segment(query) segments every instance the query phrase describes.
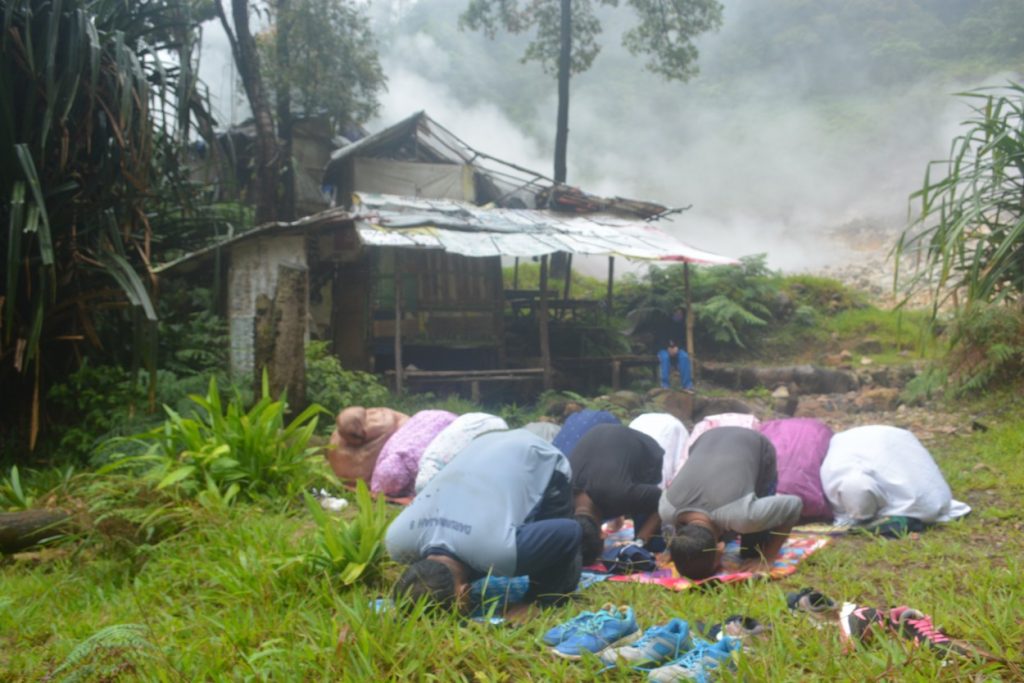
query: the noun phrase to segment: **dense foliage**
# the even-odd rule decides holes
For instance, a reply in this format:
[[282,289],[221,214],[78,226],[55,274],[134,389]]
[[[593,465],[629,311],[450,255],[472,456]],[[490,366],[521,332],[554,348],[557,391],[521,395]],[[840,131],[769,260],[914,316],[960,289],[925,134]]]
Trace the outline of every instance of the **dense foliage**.
[[[128,308],[138,331],[142,321],[156,321],[156,311],[149,294],[156,235],[193,219],[188,210],[192,196],[178,155],[194,118],[205,116],[194,78],[191,33],[196,22],[191,3],[172,0],[127,3],[116,0],[72,0],[50,3],[17,0],[6,3],[0,47],[0,198],[0,248],[5,264],[0,301],[0,378],[4,412],[28,417],[30,445],[35,443],[42,420],[41,405],[47,383],[71,369],[85,344],[100,348],[104,342],[96,331],[97,311]],[[136,336],[134,348],[138,355],[152,347],[149,330]]]
[[[812,283],[808,280],[796,283],[785,292],[783,276],[766,267],[764,255],[746,258],[737,266],[691,267],[691,295],[695,316],[694,335],[696,345],[714,357],[724,357],[745,349],[757,352],[764,347],[767,336],[763,332],[771,325],[776,330],[788,324],[811,328],[817,323],[815,300],[821,298],[820,291],[828,289],[828,283]],[[631,276],[620,286],[616,298],[616,309],[636,321],[638,327],[647,327],[656,337],[651,341],[658,346],[671,337],[682,343],[686,335],[682,321],[668,319],[674,310],[685,306],[685,283],[683,265],[666,267],[652,267],[642,279]],[[843,305],[855,305],[852,300]]]
[[963,124],[964,130],[952,142],[948,160],[929,163],[923,187],[912,195],[912,201],[919,202],[917,218],[902,235],[896,253],[917,253],[922,256],[921,267],[909,275],[912,284],[930,287],[936,308],[951,299],[967,304],[986,302],[1017,304],[1024,300],[1024,136],[1024,85],[1012,83],[1004,88],[988,89],[962,94],[973,102],[974,116]]
[[[354,2],[331,0],[290,0],[272,3],[274,24],[271,29],[257,38],[261,53],[261,66],[278,99],[287,92],[298,113],[308,116],[325,116],[330,120],[332,131],[342,131],[349,123],[366,121],[378,111],[378,91],[383,90],[386,80],[379,61],[375,37],[371,29],[365,8]],[[280,52],[282,31],[287,37],[287,58],[283,60]]]
[[330,353],[327,342],[311,340],[306,347],[306,396],[309,401],[323,406],[333,414],[349,406],[374,406],[387,404],[390,398],[390,393],[377,376],[367,372],[346,370],[342,366],[338,358]]
[[839,91],[854,79],[867,84],[902,85],[939,72],[954,75],[990,71],[1024,58],[1024,44],[1019,27],[1024,24],[1024,4],[1013,0],[952,1],[948,0],[821,0],[814,2],[782,0],[766,3],[755,0],[742,0],[733,4],[735,24],[730,28],[734,38],[721,65],[723,72],[737,76],[775,64],[786,64],[799,85],[819,93]]

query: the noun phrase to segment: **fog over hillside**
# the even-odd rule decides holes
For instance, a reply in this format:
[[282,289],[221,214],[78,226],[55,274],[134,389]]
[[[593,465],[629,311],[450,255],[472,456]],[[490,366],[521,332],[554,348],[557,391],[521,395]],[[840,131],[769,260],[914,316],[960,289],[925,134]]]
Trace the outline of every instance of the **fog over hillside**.
[[[569,182],[593,192],[650,199],[675,207],[694,207],[671,221],[671,231],[695,246],[736,256],[766,252],[771,266],[789,269],[810,268],[878,254],[885,235],[892,235],[906,220],[908,194],[920,185],[927,160],[943,157],[967,109],[949,94],[972,87],[1004,81],[1009,74],[935,72],[906,57],[906,44],[941,39],[942,25],[931,25],[913,13],[915,2],[894,3],[892,13],[905,8],[906,16],[887,16],[885,25],[869,24],[871,31],[849,32],[843,3],[829,2],[837,15],[823,14],[797,29],[771,25],[773,15],[758,0],[727,0],[723,30],[699,39],[701,76],[686,84],[667,82],[642,70],[643,61],[619,47],[619,35],[633,20],[627,9],[602,10],[602,51],[590,71],[572,79],[570,108]],[[423,109],[476,148],[551,175],[555,119],[555,81],[536,64],[519,62],[525,39],[500,33],[496,41],[456,28],[466,0],[421,0],[373,5],[388,85],[378,118],[368,124],[373,131]],[[831,238],[833,231],[852,226],[860,236],[857,253]],[[215,31],[208,31],[205,59],[216,49]]]

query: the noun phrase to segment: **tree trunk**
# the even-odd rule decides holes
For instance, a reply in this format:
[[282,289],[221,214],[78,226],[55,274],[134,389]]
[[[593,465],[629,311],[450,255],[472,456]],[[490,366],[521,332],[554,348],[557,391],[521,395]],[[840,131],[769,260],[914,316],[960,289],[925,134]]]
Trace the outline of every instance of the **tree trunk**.
[[0,513],[0,553],[13,553],[32,546],[47,538],[55,535],[64,530],[71,519],[69,513],[61,510],[27,510],[22,512],[6,513]]
[[290,63],[289,39],[290,33],[290,0],[277,0],[277,25],[276,42],[278,83],[276,89],[276,94],[278,125],[278,133],[281,143],[281,172],[282,194],[277,214],[278,220],[293,221],[296,217],[296,198],[295,175],[293,163],[293,121],[290,105],[290,84],[287,79]]
[[279,156],[273,119],[260,71],[258,54],[255,41],[249,29],[248,0],[231,0],[234,33],[229,26],[221,4],[222,0],[218,0],[217,11],[232,47],[234,57],[254,118],[257,138],[256,153],[256,223],[260,224],[275,220]]
[[558,65],[558,102],[556,130],[554,170],[554,180],[558,183],[565,183],[567,176],[567,150],[568,128],[569,89],[571,62],[572,32],[572,7],[571,0],[561,0],[561,12],[560,31],[561,35],[559,60]]

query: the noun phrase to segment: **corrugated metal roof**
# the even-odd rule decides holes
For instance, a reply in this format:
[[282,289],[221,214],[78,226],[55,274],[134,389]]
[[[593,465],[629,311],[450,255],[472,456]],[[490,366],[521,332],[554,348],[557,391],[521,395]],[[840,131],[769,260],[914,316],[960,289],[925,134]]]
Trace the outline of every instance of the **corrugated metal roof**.
[[357,202],[351,213],[343,208],[334,208],[288,223],[268,223],[155,267],[153,271],[158,274],[211,255],[218,249],[254,238],[329,230],[354,222],[361,240],[367,246],[442,250],[469,257],[534,257],[560,252],[594,255],[611,255],[640,260],[680,261],[712,265],[727,265],[739,263],[737,259],[707,252],[686,244],[649,222],[600,213],[576,215],[542,210],[490,208],[453,200],[429,199],[364,193],[355,195]]
[[627,219],[607,214],[576,215],[539,210],[488,208],[453,200],[415,198],[362,193],[357,195],[353,213],[360,238],[367,246],[436,249],[471,257],[499,256],[530,257],[562,252],[575,254],[612,255],[641,260],[672,260],[717,265],[737,264],[737,259],[714,254],[689,246],[648,222]]

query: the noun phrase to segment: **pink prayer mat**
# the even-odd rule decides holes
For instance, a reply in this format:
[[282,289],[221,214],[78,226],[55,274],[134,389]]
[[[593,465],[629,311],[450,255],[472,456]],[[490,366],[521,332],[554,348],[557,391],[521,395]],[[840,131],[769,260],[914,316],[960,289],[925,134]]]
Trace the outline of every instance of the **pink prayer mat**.
[[[723,570],[717,574],[702,580],[696,581],[680,576],[668,558],[655,571],[611,576],[606,580],[660,585],[671,590],[682,591],[697,586],[725,584],[754,580],[773,580],[793,574],[805,559],[831,542],[829,536],[803,534],[796,536],[791,534],[771,569],[758,571],[738,571],[739,559],[739,541],[733,541],[728,544],[723,559]],[[627,543],[633,538],[632,523],[627,520],[622,529],[605,537],[606,548]]]

